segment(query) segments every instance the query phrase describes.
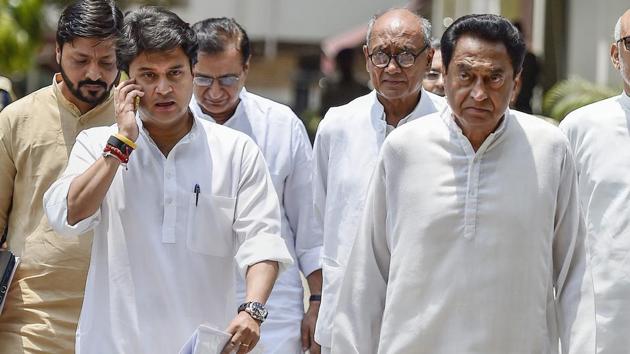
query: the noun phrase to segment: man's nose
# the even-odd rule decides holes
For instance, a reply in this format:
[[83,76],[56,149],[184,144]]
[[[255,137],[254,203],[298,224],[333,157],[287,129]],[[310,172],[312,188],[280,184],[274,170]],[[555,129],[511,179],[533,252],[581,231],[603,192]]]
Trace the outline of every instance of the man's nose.
[[214,80],[208,89],[208,90],[210,98],[215,99],[221,97],[223,93],[219,83],[218,80]]
[[98,64],[98,62],[94,61],[92,61],[88,66],[86,76],[86,78],[92,81],[96,81],[101,79],[102,77],[101,70]]
[[157,83],[156,90],[157,93],[162,95],[166,95],[170,93],[172,91],[172,87],[168,79],[164,78],[159,78]]
[[483,78],[477,78],[475,81],[471,90],[470,96],[475,100],[477,101],[481,101],[486,100],[488,96],[486,90],[485,85],[482,79]]
[[391,74],[399,73],[402,69],[398,64],[395,58],[396,57],[391,57],[389,62],[387,66],[384,69],[386,73]]

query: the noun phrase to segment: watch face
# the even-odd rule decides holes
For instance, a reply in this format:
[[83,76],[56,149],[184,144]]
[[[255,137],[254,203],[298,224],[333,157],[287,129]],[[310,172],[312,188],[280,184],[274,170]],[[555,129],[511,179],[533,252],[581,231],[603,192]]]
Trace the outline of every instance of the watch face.
[[250,314],[257,319],[262,320],[266,319],[268,312],[265,308],[263,304],[256,302],[252,302],[249,307],[250,311]]

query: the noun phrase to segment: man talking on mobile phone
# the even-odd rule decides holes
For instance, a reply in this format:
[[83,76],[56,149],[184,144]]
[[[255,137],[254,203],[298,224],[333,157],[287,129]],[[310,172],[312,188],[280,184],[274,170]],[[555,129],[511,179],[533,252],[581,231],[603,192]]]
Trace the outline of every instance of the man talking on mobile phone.
[[[127,14],[117,52],[120,66],[132,78],[118,85],[115,94],[115,126],[86,130],[78,138],[63,176],[48,191],[44,198],[45,208],[53,228],[63,235],[77,235],[94,228],[92,256],[76,343],[76,353],[176,353],[200,324],[227,330],[232,336],[224,352],[248,353],[256,346],[266,311],[264,306],[280,269],[291,263],[292,259],[280,235],[279,203],[261,152],[250,138],[236,131],[199,119],[187,108],[193,92],[192,68],[197,52],[196,37],[190,26],[172,12],[158,7],[144,7]],[[235,261],[246,282],[246,300],[240,307],[236,305],[233,266]],[[140,105],[135,113],[135,97],[140,97]]]

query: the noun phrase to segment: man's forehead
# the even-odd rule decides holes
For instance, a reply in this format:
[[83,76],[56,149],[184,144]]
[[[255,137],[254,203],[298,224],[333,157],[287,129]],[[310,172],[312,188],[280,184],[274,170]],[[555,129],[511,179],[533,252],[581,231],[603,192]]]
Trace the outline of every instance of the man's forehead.
[[105,38],[89,37],[79,37],[63,44],[65,48],[70,49],[76,52],[85,53],[104,52],[110,52],[115,51],[115,40],[110,37]]
[[223,58],[231,58],[229,59],[237,58],[242,61],[242,54],[239,47],[234,43],[229,43],[224,47],[222,51],[213,53],[204,52],[203,50],[198,50],[198,59],[201,60],[209,60],[209,61],[218,59]]
[[451,62],[456,65],[467,66],[474,68],[493,70],[506,70],[511,69],[511,61],[506,48],[502,42],[491,42],[481,39],[467,36],[458,39],[455,45]]
[[399,47],[413,47],[421,45],[423,42],[423,38],[421,32],[411,30],[393,31],[387,29],[379,31],[374,31],[371,36],[369,46],[371,48],[388,46],[393,45]]
[[452,64],[459,69],[476,71],[489,73],[494,72],[504,72],[512,68],[507,68],[504,62],[500,62],[486,57],[472,56],[464,56],[464,57],[453,58]]
[[198,59],[194,68],[195,72],[203,74],[207,76],[221,76],[239,74],[243,70],[242,55],[239,49],[233,46],[224,48],[226,49],[218,53],[208,53],[201,51],[198,52]]
[[185,66],[188,62],[188,58],[184,52],[180,47],[172,49],[164,50],[144,51],[138,54],[138,56],[132,60],[131,65],[135,66],[139,69],[154,69],[159,70]]
[[621,38],[625,37],[630,35],[630,10],[628,10],[623,14],[621,22],[621,30],[620,32]]

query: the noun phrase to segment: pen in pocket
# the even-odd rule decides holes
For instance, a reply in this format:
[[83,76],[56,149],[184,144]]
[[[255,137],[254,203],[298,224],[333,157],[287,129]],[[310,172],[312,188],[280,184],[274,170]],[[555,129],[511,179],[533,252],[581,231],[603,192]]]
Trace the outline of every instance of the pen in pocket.
[[200,192],[200,188],[199,184],[195,184],[194,188],[195,198],[195,206],[199,205],[198,204],[199,196]]

